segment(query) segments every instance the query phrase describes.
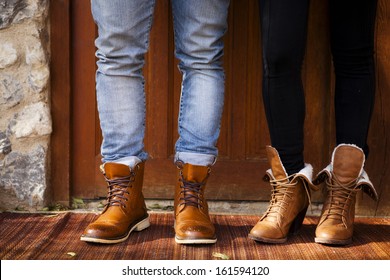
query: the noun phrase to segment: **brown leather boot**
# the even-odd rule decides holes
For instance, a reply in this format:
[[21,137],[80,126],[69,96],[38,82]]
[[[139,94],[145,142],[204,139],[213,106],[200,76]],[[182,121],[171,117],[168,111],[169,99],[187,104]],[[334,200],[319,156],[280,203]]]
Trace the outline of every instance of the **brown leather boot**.
[[361,188],[376,200],[377,196],[375,189],[369,180],[367,175],[363,169],[365,158],[363,151],[358,147],[353,145],[341,144],[334,149],[332,157],[332,161],[330,165],[319,173],[315,181],[318,184],[326,180],[327,190],[327,196],[323,206],[322,212],[315,234],[315,242],[324,244],[343,245],[350,244],[352,241],[356,194]]
[[270,182],[272,189],[270,204],[268,209],[249,233],[249,237],[254,240],[269,243],[282,243],[286,241],[289,233],[296,233],[300,227],[304,219],[310,200],[310,189],[317,189],[311,182],[312,172],[312,168],[310,164],[306,164],[304,168],[298,173],[288,176],[281,161],[277,150],[270,146],[266,147],[267,154],[271,167],[266,173],[265,180]]
[[140,231],[146,228],[150,225],[142,190],[144,167],[144,163],[140,163],[131,169],[126,165],[115,163],[106,163],[102,169],[108,185],[108,195],[106,205],[102,213],[97,220],[88,225],[80,239],[83,241],[110,244],[125,241],[129,236],[132,231]]
[[206,244],[215,243],[217,240],[215,233],[215,229],[210,219],[208,211],[208,205],[204,195],[206,184],[210,171],[210,167],[204,166],[199,166],[188,164],[183,165],[178,162],[178,182],[175,191],[174,211],[175,217],[175,241],[180,244]]

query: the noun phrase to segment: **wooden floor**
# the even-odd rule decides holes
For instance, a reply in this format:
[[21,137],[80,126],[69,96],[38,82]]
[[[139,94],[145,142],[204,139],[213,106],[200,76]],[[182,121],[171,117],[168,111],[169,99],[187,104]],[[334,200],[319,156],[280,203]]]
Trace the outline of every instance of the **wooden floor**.
[[314,233],[318,217],[307,217],[298,235],[290,237],[286,243],[277,245],[257,243],[247,238],[247,234],[259,218],[255,216],[233,215],[212,215],[212,220],[216,226],[218,241],[215,245],[179,245],[174,242],[173,219],[172,213],[151,213],[151,227],[141,232],[133,232],[127,241],[113,245],[101,245],[85,243],[79,240],[80,235],[86,226],[97,216],[91,213],[62,212],[64,213],[46,214],[0,213],[0,259],[4,260],[37,259],[48,259],[55,260],[72,259],[95,260],[195,260],[223,259],[240,260],[254,260],[258,259],[271,260],[329,260],[347,259],[352,260],[390,260],[390,218],[355,218],[354,243],[345,247],[325,246],[314,243]]

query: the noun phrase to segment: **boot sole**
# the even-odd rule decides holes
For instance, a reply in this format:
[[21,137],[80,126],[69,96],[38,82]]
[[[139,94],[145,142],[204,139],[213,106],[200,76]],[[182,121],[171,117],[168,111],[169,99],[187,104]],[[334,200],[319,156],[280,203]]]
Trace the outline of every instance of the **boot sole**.
[[126,240],[130,235],[132,231],[141,231],[149,227],[150,225],[149,217],[147,217],[136,224],[130,229],[125,237],[117,239],[106,239],[91,237],[85,236],[81,236],[80,239],[81,241],[97,243],[108,244],[113,244],[122,242]]
[[278,239],[265,238],[261,237],[254,236],[250,234],[249,233],[248,237],[253,240],[260,242],[267,243],[271,243],[278,244],[285,243],[287,240],[287,236],[286,238]]
[[217,238],[213,239],[179,239],[176,235],[175,238],[175,242],[179,244],[213,244],[217,242]]
[[352,243],[352,238],[344,240],[330,239],[325,238],[321,238],[315,237],[315,242],[317,243],[329,245],[347,245]]

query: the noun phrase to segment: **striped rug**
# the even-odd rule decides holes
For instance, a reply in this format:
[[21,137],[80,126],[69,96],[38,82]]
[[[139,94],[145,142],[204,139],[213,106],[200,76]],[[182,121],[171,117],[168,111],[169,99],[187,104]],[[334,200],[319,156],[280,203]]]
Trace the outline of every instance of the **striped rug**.
[[151,227],[141,232],[133,232],[127,241],[118,244],[110,245],[89,244],[79,240],[80,235],[86,226],[96,218],[96,214],[86,213],[65,212],[57,214],[42,214],[0,213],[0,256],[1,260],[40,259],[60,260],[67,259],[100,260],[172,260],[176,259],[185,260],[207,260],[220,259],[243,260],[267,259],[274,260],[331,260],[346,259],[353,260],[374,259],[379,260],[390,259],[390,218],[356,218],[355,222],[354,243],[345,247],[325,246],[314,243],[314,233],[318,217],[307,217],[298,235],[290,237],[286,243],[277,245],[258,243],[247,238],[248,233],[259,217],[253,216],[229,215],[211,215],[212,220],[216,226],[218,240],[216,244],[210,245],[177,245],[174,240],[173,221],[172,213],[150,213]]

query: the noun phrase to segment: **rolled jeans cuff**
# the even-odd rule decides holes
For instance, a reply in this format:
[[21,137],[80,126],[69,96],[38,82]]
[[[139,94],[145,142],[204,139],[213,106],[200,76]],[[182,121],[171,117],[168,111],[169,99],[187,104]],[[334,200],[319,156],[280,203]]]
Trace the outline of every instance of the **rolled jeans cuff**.
[[214,155],[185,152],[176,152],[175,157],[175,163],[179,161],[190,164],[194,165],[203,166],[211,166],[215,164],[217,157]]
[[126,165],[130,167],[132,169],[138,164],[142,162],[142,161],[139,157],[133,156],[130,156],[122,158],[112,161],[108,161],[112,163],[117,163]]

